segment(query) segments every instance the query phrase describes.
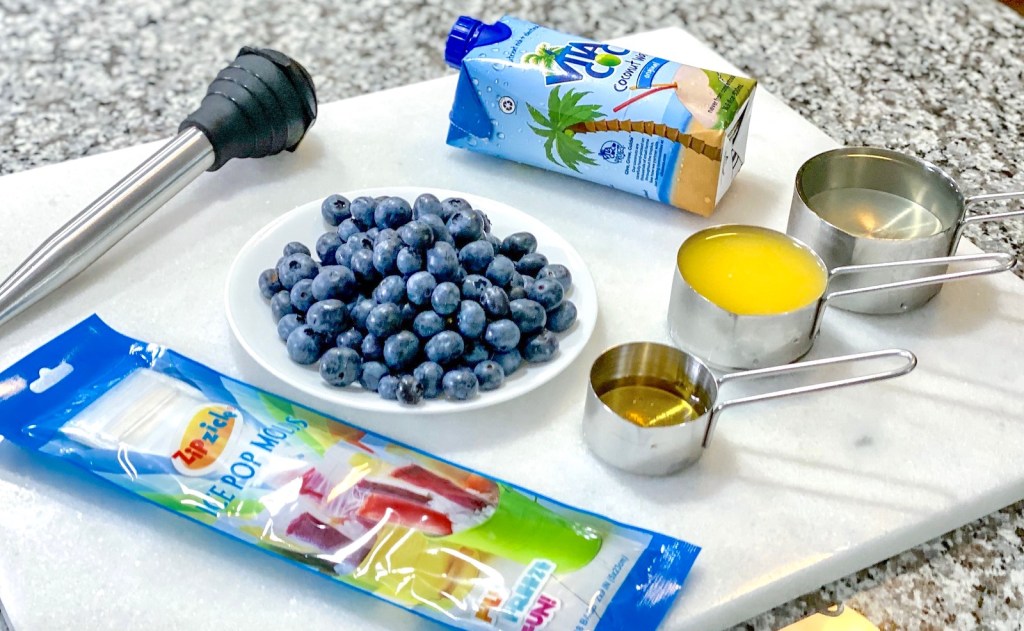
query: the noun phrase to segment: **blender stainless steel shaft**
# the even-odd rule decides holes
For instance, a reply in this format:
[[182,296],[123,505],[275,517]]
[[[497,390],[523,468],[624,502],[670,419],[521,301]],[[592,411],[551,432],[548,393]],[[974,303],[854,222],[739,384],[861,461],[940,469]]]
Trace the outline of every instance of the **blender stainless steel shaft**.
[[0,326],[81,272],[204,171],[217,169],[232,158],[268,156],[286,150],[293,151],[315,120],[317,107],[314,87],[310,76],[300,64],[276,51],[245,47],[231,64],[220,72],[209,87],[200,107],[181,124],[178,135],[50,236],[0,285]]

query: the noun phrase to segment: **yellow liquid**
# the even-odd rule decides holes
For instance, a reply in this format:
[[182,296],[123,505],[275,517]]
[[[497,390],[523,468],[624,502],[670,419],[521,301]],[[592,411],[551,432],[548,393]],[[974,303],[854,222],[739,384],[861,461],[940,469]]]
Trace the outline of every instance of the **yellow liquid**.
[[671,389],[638,383],[624,383],[605,392],[599,397],[602,402],[623,418],[642,427],[656,427],[676,425],[698,418],[702,412],[682,394]]
[[693,289],[721,308],[739,315],[767,315],[785,313],[813,304],[824,293],[828,274],[814,253],[780,233],[755,226],[725,226],[706,230],[688,240],[680,250],[677,262],[683,277]]

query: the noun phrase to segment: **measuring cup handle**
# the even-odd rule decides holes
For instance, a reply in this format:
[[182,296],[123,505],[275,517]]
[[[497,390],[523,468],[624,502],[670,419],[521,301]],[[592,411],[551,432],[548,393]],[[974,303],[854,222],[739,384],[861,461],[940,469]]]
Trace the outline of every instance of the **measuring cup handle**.
[[808,370],[824,366],[848,363],[854,363],[883,358],[899,358],[904,360],[902,364],[893,368],[864,375],[828,381],[729,400],[717,404],[712,410],[703,441],[703,446],[707,446],[711,439],[718,416],[723,409],[738,405],[831,389],[893,378],[907,374],[917,366],[917,357],[909,351],[900,349],[889,349],[801,362],[793,364],[732,373],[721,377],[718,383],[786,374]]
[[[968,225],[993,221],[1000,221],[1017,217],[1024,217],[1024,209],[1020,210],[986,214],[969,214],[959,222],[952,242],[954,251],[964,230]],[[979,204],[1007,199],[1024,198],[1024,191],[1000,193],[977,195],[966,198],[965,206],[969,211],[972,206]]]
[[876,291],[921,286],[947,282],[971,277],[1007,271],[1015,265],[1015,259],[1009,253],[991,253],[941,257],[904,261],[835,267],[829,277],[845,274],[913,267],[936,265],[946,265],[979,261],[988,262],[985,266],[958,272],[950,272],[918,278],[830,292],[825,295],[816,318],[815,327],[819,324],[824,305],[830,301],[842,297]]

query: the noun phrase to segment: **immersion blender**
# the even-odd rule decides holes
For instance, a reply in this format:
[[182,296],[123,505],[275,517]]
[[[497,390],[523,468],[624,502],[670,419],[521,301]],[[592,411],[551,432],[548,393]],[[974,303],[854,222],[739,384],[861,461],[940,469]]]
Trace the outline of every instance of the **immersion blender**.
[[288,56],[274,50],[243,47],[230,65],[220,71],[209,87],[199,107],[180,124],[178,135],[45,240],[0,286],[0,327],[20,312],[81,272],[205,170],[215,171],[232,158],[258,158],[295,149],[317,116],[317,102],[313,82],[306,69]]

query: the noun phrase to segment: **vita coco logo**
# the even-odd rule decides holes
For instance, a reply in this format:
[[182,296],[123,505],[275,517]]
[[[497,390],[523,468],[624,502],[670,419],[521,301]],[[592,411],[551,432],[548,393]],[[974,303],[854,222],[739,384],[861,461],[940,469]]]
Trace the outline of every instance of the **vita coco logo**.
[[178,450],[173,453],[171,458],[176,470],[184,475],[201,476],[208,472],[225,451],[231,440],[239,415],[235,408],[225,405],[208,405],[200,408],[189,421],[182,436]]
[[598,79],[609,77],[622,62],[622,57],[630,53],[628,49],[617,48],[599,43],[577,42],[558,47],[553,47],[546,43],[540,43],[535,52],[524,54],[522,62],[542,66],[546,75],[545,81],[547,85],[578,81],[586,75]]

